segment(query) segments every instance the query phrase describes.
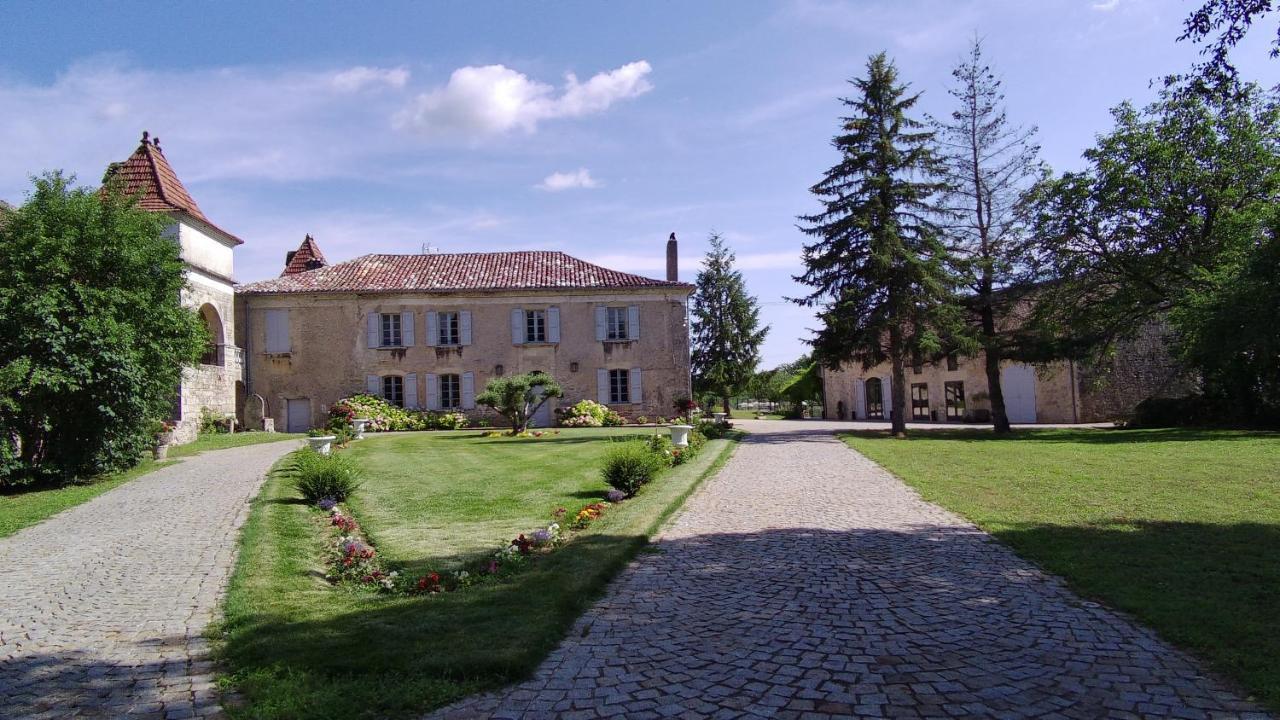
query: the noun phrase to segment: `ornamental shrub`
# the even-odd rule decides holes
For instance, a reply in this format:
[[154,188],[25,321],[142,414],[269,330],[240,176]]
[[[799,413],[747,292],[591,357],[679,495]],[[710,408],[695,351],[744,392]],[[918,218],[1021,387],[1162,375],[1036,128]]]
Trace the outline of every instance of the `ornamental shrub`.
[[607,484],[629,496],[634,495],[639,488],[650,481],[659,473],[666,463],[659,455],[652,451],[644,441],[629,441],[616,444],[606,452],[602,474],[603,478]]
[[365,432],[439,430],[454,430],[464,428],[469,424],[466,415],[460,412],[427,412],[398,407],[377,396],[364,394],[344,398],[330,407],[331,423],[338,422],[349,425],[354,419],[362,418],[370,420]]
[[566,409],[557,410],[560,425],[566,427],[602,427],[605,423],[606,414],[611,411],[606,406],[591,400],[584,399]]
[[338,502],[342,502],[360,487],[360,470],[357,464],[344,455],[324,455],[308,449],[296,454],[294,487],[308,503],[317,503],[326,498]]

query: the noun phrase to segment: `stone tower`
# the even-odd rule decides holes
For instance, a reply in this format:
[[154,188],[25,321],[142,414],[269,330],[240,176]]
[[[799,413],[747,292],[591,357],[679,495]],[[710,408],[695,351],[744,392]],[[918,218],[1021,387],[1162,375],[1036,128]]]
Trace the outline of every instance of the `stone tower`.
[[186,266],[187,286],[182,295],[183,304],[196,310],[210,333],[211,341],[198,365],[184,370],[172,418],[176,422],[175,441],[186,442],[194,439],[204,411],[220,418],[236,414],[238,402],[243,399],[242,352],[235,344],[233,250],[244,241],[214,224],[206,217],[179,179],[161,149],[159,140],[143,132],[140,144],[128,160],[109,166],[106,179],[120,182],[125,193],[138,196],[138,205],[141,209],[165,214],[170,221],[165,231],[179,246]]

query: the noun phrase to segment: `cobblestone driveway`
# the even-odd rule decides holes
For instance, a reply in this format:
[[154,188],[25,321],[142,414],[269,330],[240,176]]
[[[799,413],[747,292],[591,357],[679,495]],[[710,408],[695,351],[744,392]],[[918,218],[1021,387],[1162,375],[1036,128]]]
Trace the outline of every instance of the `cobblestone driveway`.
[[1175,718],[1266,717],[1202,673],[1193,662],[1122,617],[1078,598],[969,524],[920,498],[888,473],[834,439],[825,423],[751,422],[752,434],[723,471],[692,499],[658,544],[660,552],[640,556],[528,682],[446,708],[437,717],[560,718],[918,717]]
[[121,717],[127,714],[161,718],[211,717],[219,713],[203,634],[222,592],[233,561],[237,532],[269,467],[298,444],[294,440],[205,453],[137,479],[0,542],[0,718],[55,717]]

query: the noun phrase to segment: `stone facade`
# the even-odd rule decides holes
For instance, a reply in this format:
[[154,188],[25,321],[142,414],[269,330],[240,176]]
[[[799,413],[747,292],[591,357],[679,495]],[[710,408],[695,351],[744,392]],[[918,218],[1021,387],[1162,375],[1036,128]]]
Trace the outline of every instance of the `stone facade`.
[[[548,373],[561,384],[566,395],[551,405],[563,407],[583,399],[602,400],[599,370],[639,370],[639,396],[628,403],[605,403],[626,416],[672,415],[675,400],[691,396],[687,315],[688,286],[663,288],[531,291],[517,290],[476,293],[399,293],[395,294],[319,293],[242,294],[237,298],[240,341],[245,350],[248,391],[263,397],[277,429],[300,429],[299,418],[303,412],[310,427],[325,424],[330,406],[340,398],[369,391],[371,378],[413,377],[412,389],[405,381],[405,406],[441,410],[426,377],[470,374],[472,396],[461,397],[458,409],[475,418],[487,413],[472,401],[491,378],[538,370]],[[519,343],[513,337],[511,310],[541,310],[558,309],[559,342]],[[470,313],[471,344],[445,347],[427,345],[428,313],[464,312]],[[600,306],[635,308],[639,322],[638,338],[627,341],[597,341],[595,316]],[[395,315],[412,322],[412,344],[403,326],[404,347],[369,347],[368,318],[371,313]],[[285,311],[288,349],[268,352],[268,312]],[[289,404],[304,403],[290,428]]]

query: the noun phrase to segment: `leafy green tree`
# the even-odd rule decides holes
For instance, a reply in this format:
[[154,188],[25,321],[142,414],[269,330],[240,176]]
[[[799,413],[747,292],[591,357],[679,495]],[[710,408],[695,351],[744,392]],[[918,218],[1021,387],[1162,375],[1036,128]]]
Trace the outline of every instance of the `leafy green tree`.
[[816,359],[829,368],[853,360],[868,368],[889,360],[893,373],[892,424],[894,435],[905,436],[905,362],[914,355],[934,355],[942,349],[942,336],[957,329],[962,317],[954,293],[957,281],[949,269],[950,259],[935,222],[938,164],[932,148],[933,133],[923,130],[923,124],[907,115],[919,98],[899,82],[895,67],[882,52],[868,60],[866,77],[852,80],[859,96],[841,100],[851,113],[842,119],[842,132],[832,140],[841,158],[811,190],[824,206],[820,212],[802,217],[802,231],[818,240],[803,247],[804,273],[794,279],[815,289],[795,302],[817,308],[823,326],[811,341]]
[[[1126,103],[1112,111],[1116,126],[1085,153],[1088,168],[1040,183],[1031,197],[1043,262],[1052,279],[1037,303],[1034,323],[1048,338],[1054,354],[1069,356],[1105,350],[1150,322],[1169,323],[1176,348],[1219,397],[1232,397],[1226,407],[1249,407],[1280,359],[1265,353],[1240,362],[1227,362],[1232,353],[1248,355],[1268,346],[1265,328],[1240,317],[1220,327],[1231,313],[1273,293],[1265,271],[1280,191],[1280,108],[1254,86],[1241,86],[1239,96],[1228,100],[1165,88],[1158,101],[1140,111]],[[1221,327],[1238,327],[1241,332],[1224,336]]]
[[745,388],[760,361],[760,347],[770,328],[759,326],[759,307],[755,298],[748,294],[742,274],[733,267],[735,256],[718,233],[713,232],[709,239],[711,248],[707,253],[695,282],[696,288],[692,298],[692,372],[695,386],[699,391],[717,393],[722,399],[724,413],[730,413],[730,398]]
[[1008,320],[1033,287],[1033,241],[1024,224],[1020,198],[1045,172],[1034,137],[1036,129],[1013,126],[1006,116],[1001,82],[983,61],[981,41],[974,39],[968,56],[951,71],[955,82],[948,92],[957,104],[947,120],[933,120],[942,175],[947,186],[942,199],[947,243],[967,290],[964,301],[972,331],[983,351],[993,423],[995,433],[1010,433],[1001,382],[1001,361],[1017,354],[1015,325]]
[[164,218],[139,209],[109,186],[103,191],[72,187],[72,179],[53,172],[35,180],[27,203],[0,216],[0,256],[5,270],[0,278],[0,376],[7,392],[0,406],[0,457],[9,456],[0,484],[45,480],[69,480],[132,465],[153,442],[151,425],[171,413],[182,367],[197,362],[208,336],[196,314],[179,303],[186,282],[177,244],[163,234]]
[[563,389],[551,376],[540,372],[534,372],[505,377],[494,378],[487,382],[485,390],[474,398],[477,403],[494,409],[511,424],[511,435],[517,435],[526,432],[531,419],[549,399],[563,396]]

